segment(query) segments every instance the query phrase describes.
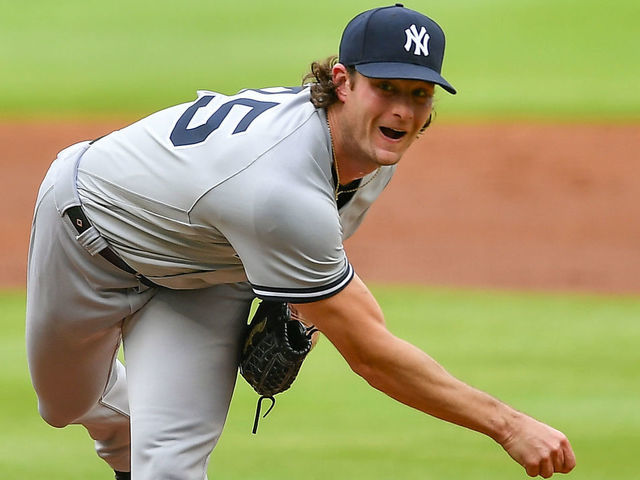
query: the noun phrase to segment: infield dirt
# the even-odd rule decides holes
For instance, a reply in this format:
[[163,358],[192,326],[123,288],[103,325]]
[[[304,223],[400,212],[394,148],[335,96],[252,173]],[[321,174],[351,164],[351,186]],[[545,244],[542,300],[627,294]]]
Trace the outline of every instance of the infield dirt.
[[[621,293],[640,293],[640,125],[548,125],[526,124],[458,125],[436,124],[415,144],[402,162],[392,182],[371,210],[359,231],[345,243],[349,257],[364,281],[476,287]],[[0,123],[0,141],[3,145],[0,270],[0,287],[20,287],[24,286],[30,222],[37,188],[51,160],[59,150],[76,141],[94,138],[126,124],[122,122],[103,122]]]

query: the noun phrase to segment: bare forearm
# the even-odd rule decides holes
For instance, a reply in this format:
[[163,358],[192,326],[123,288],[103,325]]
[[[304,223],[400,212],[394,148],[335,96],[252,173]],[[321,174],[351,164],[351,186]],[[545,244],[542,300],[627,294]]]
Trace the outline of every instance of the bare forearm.
[[360,375],[375,388],[403,403],[433,416],[485,434],[499,442],[507,436],[508,423],[519,414],[516,411],[489,395],[468,385],[451,375],[431,357],[413,345],[392,335],[381,326],[379,332],[369,332],[365,340],[371,343],[368,357],[360,356],[350,363],[353,370]]

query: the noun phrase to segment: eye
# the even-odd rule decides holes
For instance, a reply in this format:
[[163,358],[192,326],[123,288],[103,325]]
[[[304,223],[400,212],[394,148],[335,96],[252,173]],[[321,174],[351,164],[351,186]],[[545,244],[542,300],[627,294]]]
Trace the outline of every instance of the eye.
[[382,91],[387,92],[391,92],[394,90],[392,84],[389,82],[380,82],[379,87]]
[[412,91],[412,93],[413,97],[417,99],[418,101],[423,102],[428,102],[432,97],[432,93],[426,89],[422,88],[418,88]]

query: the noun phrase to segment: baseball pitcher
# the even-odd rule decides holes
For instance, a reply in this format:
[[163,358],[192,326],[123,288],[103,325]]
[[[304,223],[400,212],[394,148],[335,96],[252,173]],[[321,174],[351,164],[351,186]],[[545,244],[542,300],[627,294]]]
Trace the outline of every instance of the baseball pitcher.
[[[58,153],[38,192],[29,251],[26,340],[29,366],[41,416],[54,427],[83,424],[95,442],[97,454],[109,464],[118,479],[153,480],[204,480],[210,455],[222,432],[239,367],[263,398],[289,387],[317,329],[328,338],[358,375],[394,399],[429,414],[491,436],[532,476],[570,472],[576,461],[566,436],[451,376],[427,354],[388,332],[380,307],[348,261],[343,246],[390,179],[403,154],[430,121],[435,87],[456,93],[441,74],[445,43],[444,31],[430,18],[399,5],[365,11],[350,21],[343,33],[338,57],[314,63],[307,84],[299,88],[245,89],[232,96],[201,90],[193,101],[167,108],[94,141],[82,141]],[[258,296],[265,304],[248,335],[247,324],[251,302]],[[121,340],[124,345],[126,368],[116,359]],[[291,317],[292,310],[304,320],[304,325]]]

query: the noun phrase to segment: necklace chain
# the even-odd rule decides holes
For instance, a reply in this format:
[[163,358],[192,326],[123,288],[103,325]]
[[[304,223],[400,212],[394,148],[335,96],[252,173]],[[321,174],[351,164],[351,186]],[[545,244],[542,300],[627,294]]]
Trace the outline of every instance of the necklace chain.
[[363,188],[374,180],[378,175],[380,171],[380,165],[376,170],[374,175],[363,184],[358,185],[357,187],[345,190],[340,190],[340,178],[339,169],[334,147],[333,138],[329,121],[328,112],[327,113],[327,123],[331,144],[331,149],[333,164],[335,169],[336,175],[336,183],[334,191],[334,195],[336,202],[340,194],[347,193],[355,192]]

